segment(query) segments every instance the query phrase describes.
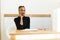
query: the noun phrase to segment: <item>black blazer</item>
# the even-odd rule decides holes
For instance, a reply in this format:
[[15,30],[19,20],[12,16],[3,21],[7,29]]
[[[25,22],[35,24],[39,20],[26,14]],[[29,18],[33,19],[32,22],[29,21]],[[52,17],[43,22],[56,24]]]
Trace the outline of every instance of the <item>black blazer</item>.
[[25,17],[24,15],[23,20],[23,25],[20,24],[20,17],[19,16],[16,18],[14,18],[14,21],[16,25],[17,29],[17,30],[28,29],[30,28],[30,18],[29,17]]

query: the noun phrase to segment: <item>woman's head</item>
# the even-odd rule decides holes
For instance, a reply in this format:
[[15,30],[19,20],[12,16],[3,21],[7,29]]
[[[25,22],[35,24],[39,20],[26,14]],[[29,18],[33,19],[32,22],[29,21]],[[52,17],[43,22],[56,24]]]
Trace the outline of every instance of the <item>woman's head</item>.
[[23,6],[19,6],[18,11],[19,9],[19,14],[23,16],[24,16],[25,12],[25,7]]

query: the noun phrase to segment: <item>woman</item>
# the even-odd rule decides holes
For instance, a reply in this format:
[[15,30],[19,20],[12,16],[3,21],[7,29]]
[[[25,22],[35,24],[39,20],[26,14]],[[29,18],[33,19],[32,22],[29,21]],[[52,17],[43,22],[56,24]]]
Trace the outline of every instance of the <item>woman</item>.
[[19,6],[18,10],[19,8],[19,16],[18,17],[14,19],[15,25],[16,23],[17,30],[28,29],[30,28],[30,18],[25,16],[25,7],[23,6]]

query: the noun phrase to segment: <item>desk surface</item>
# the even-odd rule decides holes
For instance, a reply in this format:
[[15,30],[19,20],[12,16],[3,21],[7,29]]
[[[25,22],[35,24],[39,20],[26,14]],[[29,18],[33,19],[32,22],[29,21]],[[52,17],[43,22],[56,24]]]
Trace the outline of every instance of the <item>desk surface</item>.
[[26,35],[30,34],[28,35],[33,34],[55,34],[58,33],[51,30],[33,30],[27,31],[29,30],[25,31],[27,30],[18,30],[15,32],[11,32],[10,35]]
[[[16,37],[14,36],[19,35],[25,35],[36,34],[56,34],[58,33],[51,30],[16,30],[16,32],[14,32],[10,33],[11,39],[9,40],[16,40]],[[41,39],[44,40],[60,40],[55,37],[52,39]],[[33,39],[36,40],[42,40],[40,39]],[[25,39],[24,38],[24,40],[25,40]]]

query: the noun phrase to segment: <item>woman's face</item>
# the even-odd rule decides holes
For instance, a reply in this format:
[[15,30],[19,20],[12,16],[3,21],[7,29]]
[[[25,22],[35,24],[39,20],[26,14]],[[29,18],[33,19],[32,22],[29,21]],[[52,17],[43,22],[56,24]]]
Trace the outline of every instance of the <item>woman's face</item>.
[[25,7],[21,7],[19,10],[19,14],[23,15],[24,17],[25,11]]

